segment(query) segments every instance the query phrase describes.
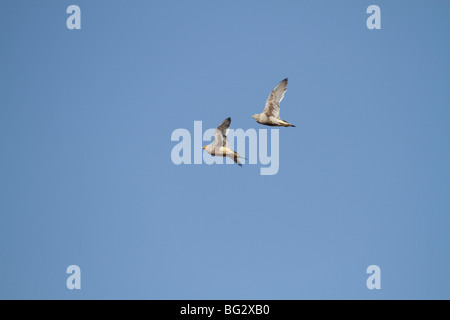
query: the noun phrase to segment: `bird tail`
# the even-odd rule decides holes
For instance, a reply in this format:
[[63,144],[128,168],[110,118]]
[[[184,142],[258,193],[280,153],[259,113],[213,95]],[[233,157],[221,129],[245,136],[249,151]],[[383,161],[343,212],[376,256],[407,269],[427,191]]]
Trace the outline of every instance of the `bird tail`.
[[288,127],[296,127],[296,126],[284,120],[281,121],[285,122],[285,125],[283,126]]
[[248,159],[240,155],[236,152],[234,152],[234,157],[240,158],[241,159],[248,160]]
[[233,161],[234,159],[234,162],[240,166],[242,166],[242,164],[239,160],[239,158],[244,158],[240,156],[236,153],[234,155]]

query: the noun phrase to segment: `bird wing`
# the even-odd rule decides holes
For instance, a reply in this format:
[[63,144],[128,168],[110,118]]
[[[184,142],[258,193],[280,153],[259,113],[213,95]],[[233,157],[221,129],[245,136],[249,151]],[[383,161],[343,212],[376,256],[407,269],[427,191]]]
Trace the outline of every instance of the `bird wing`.
[[214,135],[215,137],[214,146],[217,147],[221,147],[221,146],[225,147],[229,147],[229,145],[227,137],[227,132],[231,122],[231,118],[229,117],[223,121],[217,128]]
[[265,108],[263,112],[264,113],[269,117],[272,116],[278,118],[280,118],[280,103],[284,97],[287,87],[288,80],[287,78],[283,80],[273,89],[266,102]]

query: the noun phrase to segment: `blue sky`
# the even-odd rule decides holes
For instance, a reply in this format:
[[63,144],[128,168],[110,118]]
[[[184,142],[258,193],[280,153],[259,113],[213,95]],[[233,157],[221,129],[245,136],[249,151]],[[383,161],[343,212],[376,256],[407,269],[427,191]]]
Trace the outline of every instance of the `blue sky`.
[[[449,139],[450,65],[448,1],[169,1],[0,1],[0,103],[0,299],[450,299]],[[202,120],[204,129],[214,127],[230,115],[232,128],[263,129],[250,115],[261,112],[270,90],[286,76],[290,82],[280,113],[297,128],[280,128],[280,169],[276,176],[260,176],[260,165],[173,165],[169,154],[176,143],[169,139],[176,128],[193,129],[194,120]],[[81,267],[82,290],[66,289],[66,268],[73,263]],[[81,30],[66,29],[66,8],[73,3],[81,7]],[[368,30],[366,8],[373,3],[381,7],[382,30]],[[366,268],[373,264],[380,266],[382,290],[368,290]]]

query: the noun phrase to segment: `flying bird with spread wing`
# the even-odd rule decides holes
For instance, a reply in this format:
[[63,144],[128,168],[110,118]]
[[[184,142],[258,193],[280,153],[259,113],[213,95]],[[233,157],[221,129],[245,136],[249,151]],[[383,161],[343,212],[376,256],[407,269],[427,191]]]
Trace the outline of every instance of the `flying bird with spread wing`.
[[226,135],[231,122],[231,118],[229,117],[220,124],[215,131],[214,136],[214,142],[208,145],[203,146],[203,149],[213,156],[218,156],[227,157],[233,159],[235,163],[242,167],[242,165],[238,159],[242,157],[238,153],[231,149]]
[[284,97],[287,87],[288,79],[286,78],[279,83],[272,91],[268,98],[264,109],[262,113],[251,116],[259,123],[264,125],[273,126],[292,127],[296,127],[285,120],[280,119],[280,103]]

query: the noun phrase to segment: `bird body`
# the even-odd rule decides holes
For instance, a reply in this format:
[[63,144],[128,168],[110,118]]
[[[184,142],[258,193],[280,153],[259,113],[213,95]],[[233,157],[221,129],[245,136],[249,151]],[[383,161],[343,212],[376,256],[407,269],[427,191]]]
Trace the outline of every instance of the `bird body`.
[[223,121],[215,131],[215,137],[214,142],[210,144],[202,147],[204,150],[213,156],[227,157],[231,159],[240,166],[242,166],[238,158],[243,158],[238,153],[231,149],[227,138],[226,134],[231,122],[231,118],[228,118]]
[[266,114],[262,113],[263,114],[258,114],[253,116],[253,117],[258,123],[263,124],[269,126],[276,126],[291,127],[295,127],[295,125],[293,125],[286,121],[279,118],[277,118],[273,116],[267,116]]
[[273,126],[292,127],[296,127],[285,120],[280,119],[280,103],[284,97],[287,87],[288,79],[286,78],[279,83],[272,91],[268,98],[264,109],[262,113],[251,116],[259,123],[264,125]]

